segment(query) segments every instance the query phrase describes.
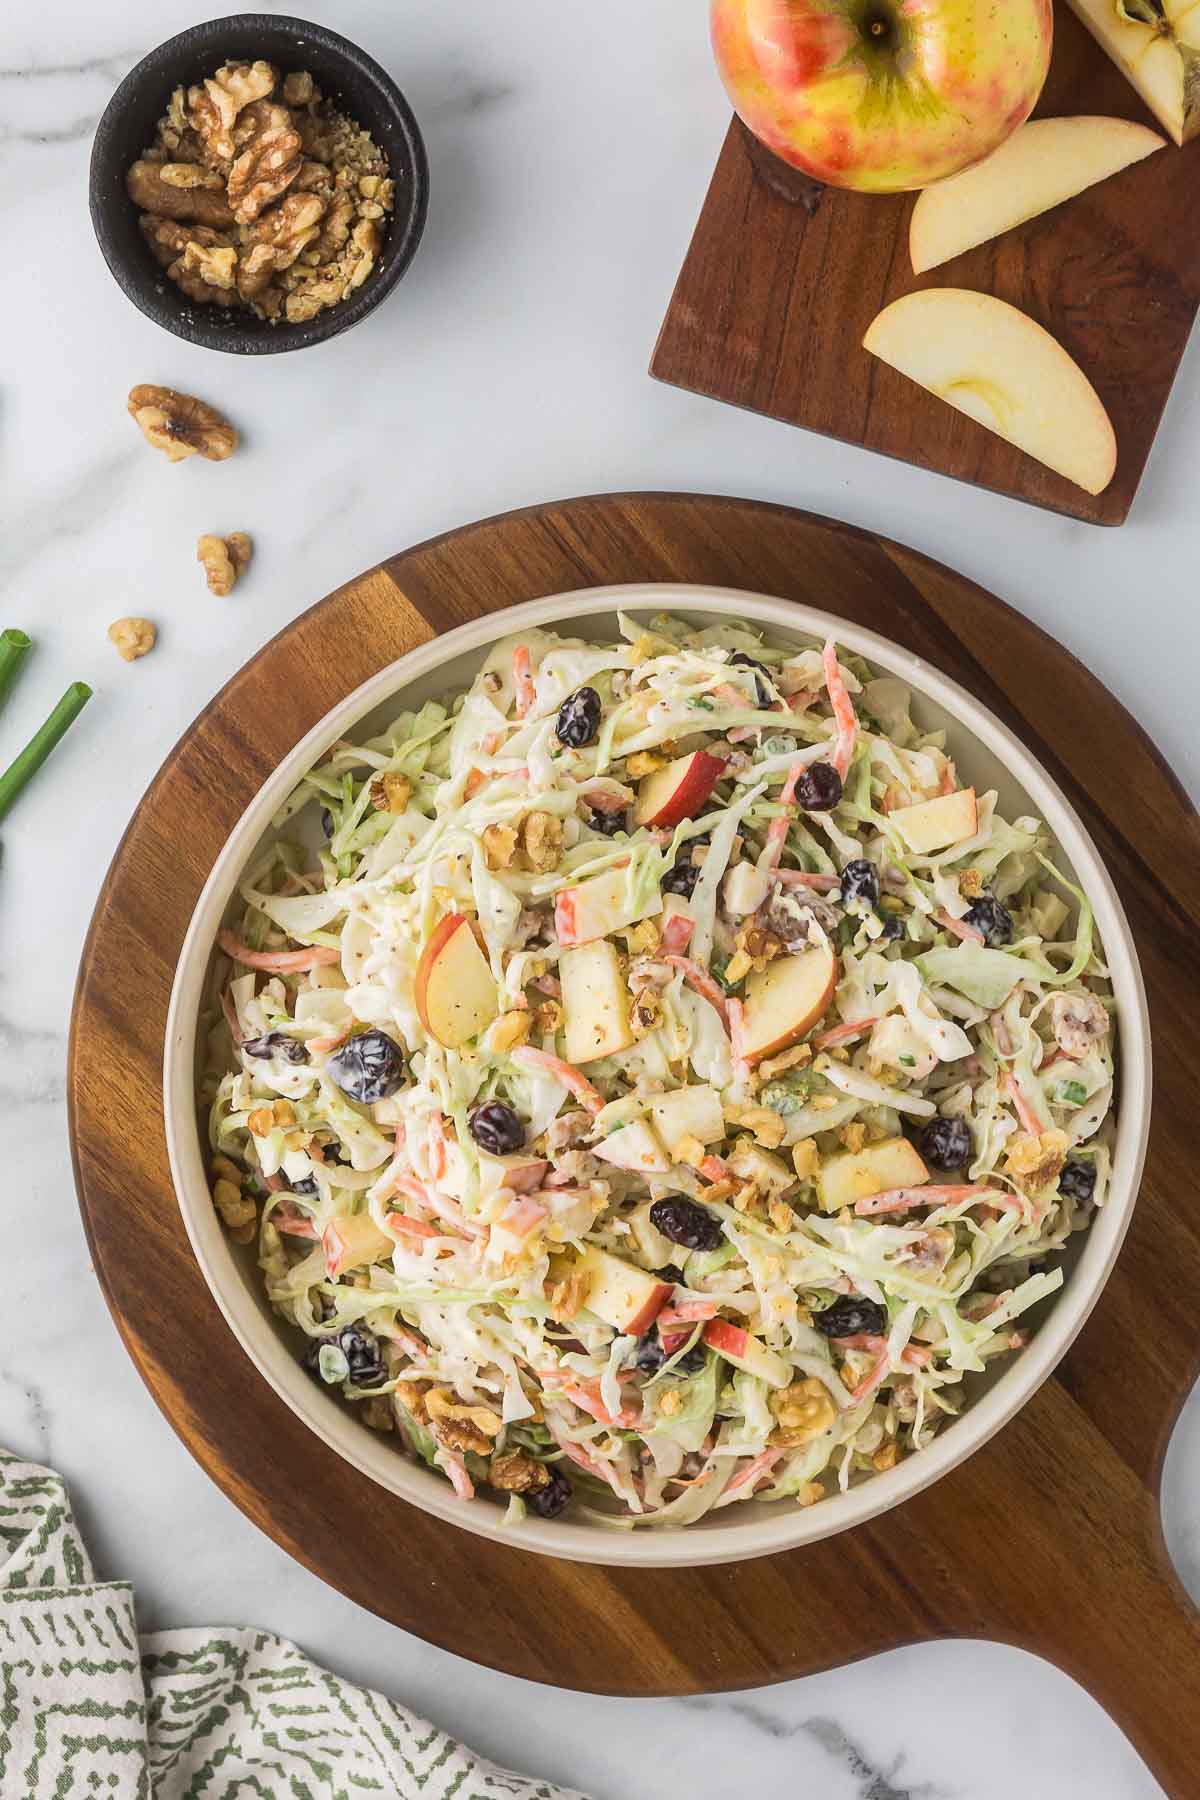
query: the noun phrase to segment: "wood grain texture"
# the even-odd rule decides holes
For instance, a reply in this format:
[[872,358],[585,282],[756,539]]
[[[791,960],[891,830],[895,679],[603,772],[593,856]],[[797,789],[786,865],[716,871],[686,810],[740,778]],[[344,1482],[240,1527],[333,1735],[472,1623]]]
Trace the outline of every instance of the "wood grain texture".
[[[651,362],[651,374],[667,382],[1093,523],[1120,525],[1134,500],[1200,301],[1200,235],[1194,227],[1200,144],[1167,149],[1031,222],[920,277],[912,275],[907,232],[914,196],[874,197],[821,187],[790,171],[733,120]],[[935,286],[987,291],[1027,312],[1057,338],[1085,370],[1112,417],[1120,454],[1115,478],[1104,494],[1092,497],[912,383],[860,347],[877,311],[905,293]],[[1052,70],[1037,115],[1097,113],[1157,125],[1134,91],[1068,8],[1058,4]]]
[[[137,810],[102,891],[80,971],[68,1075],[79,1196],[99,1278],[124,1339],[151,1392],[193,1454],[236,1503],[283,1547],[350,1597],[432,1642],[519,1676],[603,1693],[681,1694],[759,1684],[824,1669],[901,1644],[949,1636],[988,1637],[1033,1649],[1078,1677],[1122,1723],[1172,1795],[1194,1800],[1200,1763],[1200,1627],[1165,1558],[1157,1493],[1166,1440],[1200,1362],[1200,1220],[1191,1202],[1193,1097],[1185,1021],[1200,1007],[1200,822],[1146,737],[1090,673],[1029,622],[974,585],[913,551],[796,511],[737,500],[646,494],[559,502],[471,526],[402,554],[306,612],[238,675],[183,736]],[[606,1570],[537,1557],[451,1529],[385,1495],[314,1438],[257,1374],[222,1321],[188,1248],[172,1193],[158,1100],[163,1034],[173,968],[199,890],[232,825],[277,760],[347,691],[416,643],[480,612],[583,585],[655,579],[739,586],[818,605],[892,637],[962,682],[1019,733],[1067,790],[1107,858],[1139,942],[1158,1049],[1158,1108],[1141,1198],[1123,1254],[1096,1312],[1058,1371],[998,1438],[927,1492],[871,1524],[785,1556],[691,1572]]]

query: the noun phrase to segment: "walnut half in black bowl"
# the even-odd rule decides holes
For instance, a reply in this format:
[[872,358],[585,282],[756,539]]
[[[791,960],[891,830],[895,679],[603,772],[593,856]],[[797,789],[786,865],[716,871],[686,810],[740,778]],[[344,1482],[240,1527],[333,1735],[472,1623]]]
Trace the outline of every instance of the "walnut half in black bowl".
[[396,286],[416,251],[427,213],[428,173],[423,141],[410,108],[390,76],[364,52],[328,28],[293,18],[250,13],[202,23],[169,40],[147,55],[120,84],[98,126],[90,162],[90,209],[99,245],[113,275],[132,302],[157,324],[192,343],[239,354],[270,354],[325,341],[361,320]]

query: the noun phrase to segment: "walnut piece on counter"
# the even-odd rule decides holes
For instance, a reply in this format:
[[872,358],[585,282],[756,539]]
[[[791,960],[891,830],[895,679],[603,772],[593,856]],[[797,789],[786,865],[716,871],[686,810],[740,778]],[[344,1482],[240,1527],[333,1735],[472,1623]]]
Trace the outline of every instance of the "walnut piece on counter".
[[154,648],[157,634],[155,625],[148,619],[130,616],[115,621],[108,629],[107,636],[124,660],[131,662],[147,654]]
[[[365,130],[323,100],[308,71],[291,71],[283,80],[268,62],[226,65],[202,83],[174,90],[153,141],[127,173],[127,187],[151,250],[172,280],[196,304],[246,307],[268,322],[304,323],[353,294],[369,277],[382,251],[384,223],[395,202],[387,161]],[[162,229],[167,220],[192,229],[168,234]],[[202,231],[223,234],[218,242],[201,235]]]
[[225,460],[238,447],[238,433],[217,410],[195,397],[153,384],[139,384],[130,391],[127,406],[149,444],[164,452],[172,463],[198,454],[208,460]]
[[246,533],[236,532],[225,538],[212,534],[203,534],[197,543],[197,559],[205,567],[209,591],[222,598],[230,593],[251,559],[253,551],[252,541]]

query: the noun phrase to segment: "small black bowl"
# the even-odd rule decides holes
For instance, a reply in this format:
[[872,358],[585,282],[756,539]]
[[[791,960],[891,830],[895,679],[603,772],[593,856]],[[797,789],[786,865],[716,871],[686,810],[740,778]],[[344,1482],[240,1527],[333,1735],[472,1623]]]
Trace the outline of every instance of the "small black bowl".
[[[89,201],[94,230],[107,264],[126,295],[144,314],[175,335],[200,346],[240,354],[272,354],[324,342],[359,322],[396,286],[414,255],[424,228],[428,197],[428,166],[422,137],[409,106],[390,76],[371,58],[338,33],[300,19],[262,14],[246,14],[206,21],[164,42],[140,61],[117,88],[97,127],[90,164]],[[126,170],[151,143],[174,88],[203,80],[228,60],[251,62],[261,57],[286,73],[309,70],[323,95],[367,130],[388,160],[395,185],[394,210],[386,222],[383,247],[375,269],[353,296],[304,323],[268,323],[246,309],[195,305],[154,260],[139,231],[137,210],[125,191]]]

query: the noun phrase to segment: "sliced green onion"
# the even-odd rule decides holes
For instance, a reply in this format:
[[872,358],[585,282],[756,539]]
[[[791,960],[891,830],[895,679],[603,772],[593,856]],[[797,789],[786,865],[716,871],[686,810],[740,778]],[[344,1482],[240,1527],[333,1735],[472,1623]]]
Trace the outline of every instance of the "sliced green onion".
[[0,707],[2,707],[31,648],[31,640],[27,634],[16,628],[9,628],[0,633]]
[[71,685],[43,725],[0,777],[0,820],[4,817],[32,777],[40,768],[92,695],[92,689],[81,681]]

